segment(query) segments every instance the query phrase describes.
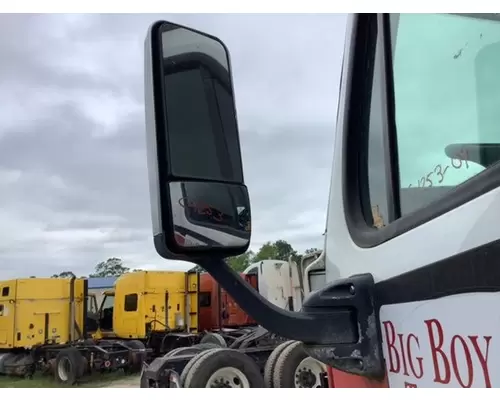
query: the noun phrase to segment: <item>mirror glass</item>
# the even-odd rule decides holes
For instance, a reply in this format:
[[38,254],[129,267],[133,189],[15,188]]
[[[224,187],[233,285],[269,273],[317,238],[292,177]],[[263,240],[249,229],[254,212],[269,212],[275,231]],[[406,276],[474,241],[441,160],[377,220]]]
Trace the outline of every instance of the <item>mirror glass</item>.
[[241,185],[212,182],[169,182],[174,234],[177,245],[182,248],[198,248],[208,247],[215,248],[244,247],[249,244],[251,232],[251,220],[249,199],[246,187]]
[[167,155],[172,175],[182,180],[182,178],[241,183],[243,179],[236,115],[228,54],[223,44],[215,38],[166,22],[161,30],[167,139]]

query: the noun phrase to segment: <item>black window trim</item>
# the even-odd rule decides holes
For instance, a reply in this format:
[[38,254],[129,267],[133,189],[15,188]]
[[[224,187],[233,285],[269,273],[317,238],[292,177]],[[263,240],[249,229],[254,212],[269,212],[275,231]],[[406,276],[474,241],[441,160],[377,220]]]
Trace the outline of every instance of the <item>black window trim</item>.
[[[370,109],[376,45],[378,39],[377,23],[383,23],[383,29],[378,29],[382,36],[385,70],[381,81],[385,85],[387,98],[381,109],[387,113],[384,118],[389,139],[385,144],[393,149],[397,148],[393,101],[394,97],[392,74],[389,14],[357,14],[354,18],[355,36],[351,46],[352,50],[350,63],[352,67],[347,73],[347,90],[346,125],[340,134],[344,134],[343,151],[343,201],[347,226],[352,239],[356,245],[362,248],[368,248],[377,246],[432,220],[500,186],[500,163],[485,170],[453,188],[444,195],[427,206],[414,211],[379,228],[373,227],[367,172],[369,125],[369,112],[365,112]],[[396,206],[391,212],[395,216],[399,215],[399,177],[397,153],[393,151],[389,160],[389,165],[386,169],[387,181]]]

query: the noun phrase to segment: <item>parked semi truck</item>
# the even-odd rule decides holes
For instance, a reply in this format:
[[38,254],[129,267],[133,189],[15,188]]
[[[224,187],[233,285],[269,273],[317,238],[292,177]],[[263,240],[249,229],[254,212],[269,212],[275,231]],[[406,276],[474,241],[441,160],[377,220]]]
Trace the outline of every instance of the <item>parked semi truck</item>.
[[[141,271],[126,274],[117,279],[114,289],[105,292],[101,305],[97,304],[95,296],[88,294],[87,279],[32,278],[0,282],[0,374],[26,376],[31,377],[37,369],[45,372],[52,371],[59,383],[74,383],[88,372],[121,368],[131,372],[139,371],[148,354],[154,356],[163,354],[176,347],[189,346],[199,343],[203,335],[212,329],[221,330],[227,325],[233,327],[232,336],[242,334],[235,328],[255,324],[240,308],[235,307],[225,291],[217,290],[218,286],[208,274],[199,274],[195,272]],[[200,303],[199,298],[200,289],[217,303],[219,298],[217,294],[222,296],[221,306],[229,301],[229,319],[217,320],[214,306]],[[231,337],[229,332],[224,337]]]
[[[248,347],[265,346],[272,348],[278,340],[271,338],[264,342],[262,335],[254,336],[259,327],[207,273],[167,271],[139,271],[125,274],[117,279],[113,290],[106,291],[98,307],[95,296],[88,294],[87,279],[34,278],[0,282],[0,374],[32,376],[37,369],[47,372],[52,371],[59,382],[69,384],[75,383],[86,374],[98,370],[123,369],[130,372],[139,371],[145,361],[164,355],[174,349],[187,348],[191,351],[232,345],[236,342]],[[241,274],[242,278],[257,290],[259,283],[272,276],[256,271]],[[276,276],[280,276],[280,269],[275,267],[288,264],[277,261],[268,261]],[[275,289],[283,291],[283,285]]]
[[[155,358],[152,363],[144,365],[141,380],[141,387],[154,388],[169,387],[171,378],[177,376],[181,387],[248,387],[264,381],[267,387],[289,387],[314,388],[327,386],[327,372],[324,364],[309,357],[300,344],[270,332],[257,324],[255,320],[246,315],[230,296],[224,294],[221,299],[227,298],[224,307],[214,308],[213,328],[226,309],[232,307],[240,315],[231,322],[229,318],[222,329],[213,329],[200,340],[201,345],[212,344],[210,349],[205,346],[190,346],[180,347],[160,357]],[[309,285],[306,290],[301,283],[308,277],[303,274],[311,264],[319,258],[319,254],[315,253],[305,257],[300,268],[291,260],[263,260],[249,266],[241,275],[252,282],[252,286],[264,297],[278,307],[290,310],[300,310],[304,296],[311,290]],[[235,372],[232,362],[237,362],[253,371],[252,377],[243,379],[241,373]],[[206,350],[217,350],[213,358],[209,357],[197,365],[198,355]],[[280,358],[283,348],[293,345],[293,351]],[[237,361],[230,356],[225,357],[227,352],[239,352]],[[197,371],[200,367],[203,373],[190,374],[193,365]],[[313,290],[319,289],[320,285],[316,280],[313,284]],[[220,286],[210,276],[210,285]],[[217,296],[218,290],[212,290],[212,297]],[[316,271],[321,273],[321,259]],[[274,371],[281,371],[275,378]]]
[[[213,279],[208,273],[173,271],[139,271],[122,275],[116,280],[114,289],[105,292],[101,308],[99,312],[100,318],[99,328],[93,337],[124,340],[138,348],[146,349],[150,358],[161,356],[178,347],[188,347],[209,341],[232,343],[236,339],[249,332],[249,328],[257,325]],[[257,290],[257,274],[241,274],[242,278]],[[208,332],[213,333],[206,338]],[[142,360],[138,365],[142,367]]]
[[86,279],[31,278],[11,280],[0,282],[0,374],[32,377],[36,370],[53,373],[57,381],[64,383],[74,383],[84,375],[96,370],[110,370],[120,368],[136,368],[141,365],[133,344],[112,340],[92,340],[93,329],[97,328],[97,315],[87,311],[96,309],[96,300],[94,296],[88,296],[87,283]]
[[[154,22],[149,30],[145,45],[145,108],[154,246],[164,259],[195,260],[265,329],[298,342],[283,346],[279,359],[301,347],[313,358],[329,365],[330,387],[500,387],[500,379],[493,356],[500,325],[488,313],[499,298],[500,282],[496,269],[499,254],[500,226],[497,222],[500,199],[500,138],[498,134],[500,97],[500,20],[498,14],[352,14],[347,21],[336,127],[331,133],[334,144],[332,173],[323,254],[308,267],[313,273],[318,261],[325,263],[324,286],[305,297],[300,312],[284,310],[254,291],[224,262],[225,257],[244,253],[250,244],[252,226],[249,194],[244,182],[229,51],[219,38],[165,21]],[[194,357],[187,379],[193,385],[208,387],[213,367],[220,359],[234,357],[233,371],[251,387],[262,386],[248,360],[235,350],[207,350]],[[178,242],[174,239],[177,232],[196,236],[196,242]],[[179,206],[179,198],[187,199],[188,208]],[[182,379],[170,372],[172,385]],[[318,276],[310,274],[310,284]]]

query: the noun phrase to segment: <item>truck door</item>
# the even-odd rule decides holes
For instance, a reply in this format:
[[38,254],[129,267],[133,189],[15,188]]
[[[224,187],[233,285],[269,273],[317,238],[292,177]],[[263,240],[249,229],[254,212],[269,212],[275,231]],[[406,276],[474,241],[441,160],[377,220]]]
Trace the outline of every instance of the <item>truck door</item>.
[[14,344],[15,324],[15,305],[17,281],[14,280],[10,281],[5,281],[0,284],[0,349],[7,349],[12,348]]
[[[154,289],[144,294],[143,297],[145,317],[145,322],[151,324],[151,331],[163,331],[169,328],[173,328],[168,326],[169,310],[169,295],[168,291]],[[145,330],[143,333],[140,325],[138,328],[141,336],[146,334]]]
[[374,275],[386,370],[386,382],[375,381],[331,370],[334,387],[388,386],[395,387],[500,387],[500,365],[496,359],[500,346],[500,320],[494,311],[500,299],[500,165],[500,22],[498,14],[364,14],[353,16],[349,21],[344,59],[327,227],[326,254],[326,277],[328,282],[368,271]]
[[122,337],[135,339],[142,338],[145,329],[141,326],[139,328],[139,322],[144,316],[142,308],[140,306],[140,297],[138,293],[133,291],[121,294],[116,300],[116,308],[115,312],[118,318],[119,314],[122,321],[123,332],[120,336]]

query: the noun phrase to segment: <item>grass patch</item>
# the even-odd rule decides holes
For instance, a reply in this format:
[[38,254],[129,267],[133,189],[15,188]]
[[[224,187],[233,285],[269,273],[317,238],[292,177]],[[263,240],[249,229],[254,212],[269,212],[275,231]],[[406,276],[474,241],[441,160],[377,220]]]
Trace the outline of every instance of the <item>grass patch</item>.
[[[58,384],[52,375],[45,376],[38,373],[31,379],[27,379],[15,377],[3,376],[0,375],[0,388],[54,388],[67,387],[67,386]],[[95,373],[89,376],[82,377],[82,382],[72,387],[81,387],[93,388],[104,387],[116,381],[132,379],[136,378],[139,375],[127,375],[122,371],[114,371],[116,372],[100,373]]]

